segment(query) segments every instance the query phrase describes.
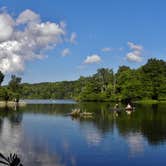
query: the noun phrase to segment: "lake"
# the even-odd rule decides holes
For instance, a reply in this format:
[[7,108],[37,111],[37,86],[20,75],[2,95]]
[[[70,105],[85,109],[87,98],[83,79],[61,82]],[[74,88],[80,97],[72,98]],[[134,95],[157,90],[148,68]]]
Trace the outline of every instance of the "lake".
[[[152,105],[136,105],[136,110],[130,114],[129,114],[124,111],[117,113],[113,112],[112,109],[114,104],[108,103],[77,103],[67,100],[48,100],[36,100],[38,101],[29,100],[27,106],[16,110],[0,108],[0,151],[5,154],[9,154],[10,152],[19,154],[25,166],[86,166],[102,166],[114,165],[121,166],[128,166],[132,165],[139,166],[145,166],[149,165],[153,166],[160,165],[166,165],[166,104]],[[94,117],[84,118],[73,118],[67,115],[73,108],[79,108],[84,111],[92,112]]]

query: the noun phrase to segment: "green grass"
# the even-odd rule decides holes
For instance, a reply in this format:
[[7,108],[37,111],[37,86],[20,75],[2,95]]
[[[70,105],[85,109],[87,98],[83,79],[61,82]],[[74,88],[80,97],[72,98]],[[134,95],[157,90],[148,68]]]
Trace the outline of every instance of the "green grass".
[[160,100],[146,99],[142,99],[144,100],[135,101],[134,103],[147,104],[155,104],[162,103],[166,103],[166,100]]

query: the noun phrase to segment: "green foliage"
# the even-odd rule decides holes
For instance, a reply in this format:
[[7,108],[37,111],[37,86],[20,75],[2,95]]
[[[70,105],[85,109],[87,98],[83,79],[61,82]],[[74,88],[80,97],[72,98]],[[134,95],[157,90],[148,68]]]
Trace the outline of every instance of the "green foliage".
[[[16,75],[12,75],[11,80],[9,83],[9,85],[7,86],[0,87],[0,100],[3,101],[13,101],[11,100],[15,101],[19,101],[21,90],[21,78],[19,77],[14,76]],[[3,77],[4,79],[4,76]]]
[[0,99],[7,100],[12,100],[21,98],[32,99],[74,99],[84,101],[111,101],[132,100],[137,101],[142,100],[155,100],[166,101],[166,62],[162,60],[153,59],[149,59],[147,63],[143,66],[137,69],[132,69],[127,66],[120,66],[118,70],[114,75],[113,69],[104,68],[98,69],[96,74],[86,77],[81,76],[78,80],[74,81],[66,81],[50,83],[48,82],[44,83],[32,84],[26,84],[28,83],[21,84],[21,78],[12,75],[11,80],[8,86],[0,88]]
[[161,97],[164,97],[166,94],[166,62],[162,60],[153,59],[149,59],[147,64],[142,67],[142,82],[144,85],[144,90],[147,91],[146,87],[148,90],[150,94],[150,95],[146,97],[149,97],[157,100]]
[[120,66],[116,74],[114,74],[112,69],[104,68],[98,69],[96,74],[88,77],[81,77],[75,81],[67,81],[52,83],[28,84],[22,84],[23,87],[21,96],[24,98],[39,98],[50,99],[48,98],[57,99],[61,99],[70,98],[79,100],[84,101],[107,101],[111,100],[115,101],[120,100],[145,100],[149,99],[166,100],[166,62],[162,60],[150,59],[145,65],[137,69],[132,69],[127,66]]
[[9,86],[9,90],[10,89],[14,92],[18,92],[20,90],[21,84],[20,86],[21,82],[21,78],[19,77],[15,77],[17,76],[13,75],[12,74],[11,79],[8,86]]
[[12,98],[17,101],[19,101],[20,95],[22,91],[21,78],[16,76],[17,75],[13,75],[12,74],[11,79],[8,86],[9,89],[12,93]]
[[5,88],[1,87],[0,88],[0,100],[5,101],[6,101],[7,97],[7,92]]
[[118,71],[117,76],[117,94],[121,95],[121,99],[124,100],[128,100],[132,99],[136,100],[142,98],[143,93],[142,88],[142,84],[140,78],[141,80],[141,75],[139,70],[132,70],[128,68],[129,69],[123,70]]

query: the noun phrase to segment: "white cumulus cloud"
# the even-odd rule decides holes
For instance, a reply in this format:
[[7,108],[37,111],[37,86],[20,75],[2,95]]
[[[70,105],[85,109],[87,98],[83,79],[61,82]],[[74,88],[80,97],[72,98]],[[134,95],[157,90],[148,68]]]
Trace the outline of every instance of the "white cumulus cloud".
[[130,49],[141,51],[143,50],[143,47],[140,45],[135,44],[131,42],[128,42],[128,47],[129,45]]
[[113,50],[109,47],[104,47],[103,49],[102,47],[102,52],[111,52]]
[[128,61],[135,62],[141,62],[142,60],[142,58],[139,52],[135,51],[131,52],[129,52],[126,56]]
[[53,48],[58,44],[62,42],[65,34],[65,31],[61,25],[54,22],[42,22],[40,16],[34,12],[28,9],[20,13],[20,14],[16,19],[6,12],[4,13],[5,12],[0,13],[0,66],[0,70],[5,73],[20,72],[24,71],[26,61],[29,61],[35,59],[40,59],[44,57],[45,57],[45,53],[47,49],[49,49]]
[[62,56],[67,56],[71,54],[69,53],[71,53],[69,48],[65,48],[61,53]]
[[141,62],[143,58],[142,57],[143,47],[140,45],[135,44],[131,42],[128,42],[128,45],[131,51],[126,54],[126,59],[131,62]]
[[28,9],[24,11],[18,16],[18,17],[16,21],[17,24],[24,24],[30,22],[39,22],[40,20],[40,16],[34,12]]
[[94,54],[90,56],[87,56],[85,60],[84,61],[85,64],[89,64],[98,63],[101,61],[101,57],[99,55],[95,54]]
[[77,34],[74,32],[72,32],[70,38],[70,43],[75,44],[76,42]]
[[6,13],[2,13],[4,14],[0,14],[0,42],[2,42],[9,39],[12,35],[13,34],[13,30],[14,22],[11,16]]

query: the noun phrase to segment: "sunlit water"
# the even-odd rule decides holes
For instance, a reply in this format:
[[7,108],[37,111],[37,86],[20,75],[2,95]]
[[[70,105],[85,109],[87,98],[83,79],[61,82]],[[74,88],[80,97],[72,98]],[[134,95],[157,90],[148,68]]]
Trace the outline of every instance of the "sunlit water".
[[[23,162],[24,166],[93,166],[110,165],[125,166],[132,165],[136,166],[159,165],[166,165],[166,105],[162,104],[158,105],[136,105],[136,111],[129,115],[123,110],[119,114],[112,111],[113,104],[107,103],[91,103],[77,104],[70,101],[51,101],[42,103],[42,102],[29,101],[30,104],[23,108],[19,108],[18,110],[6,109],[1,108],[0,119],[0,151],[5,154],[9,154],[10,152],[19,154]],[[74,119],[67,115],[74,108],[79,108],[83,111],[93,112],[93,118],[80,118]]]

